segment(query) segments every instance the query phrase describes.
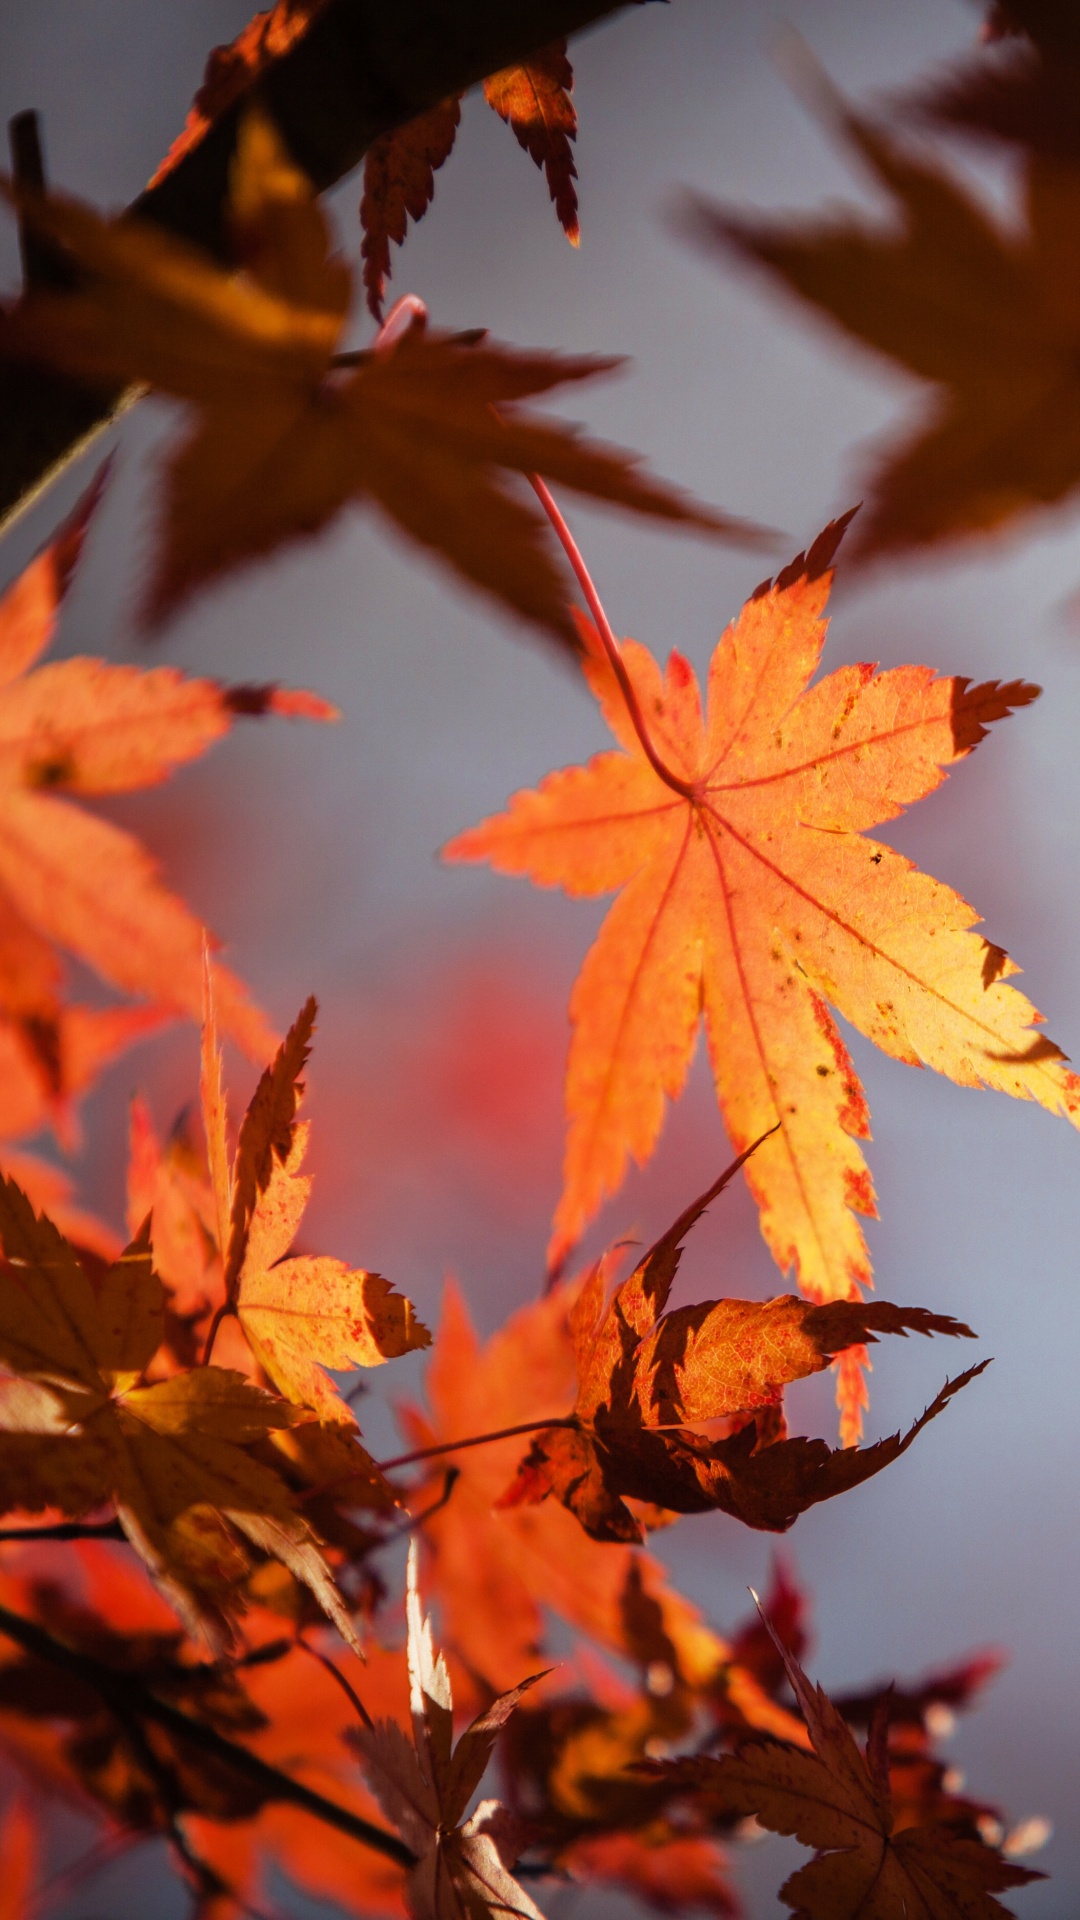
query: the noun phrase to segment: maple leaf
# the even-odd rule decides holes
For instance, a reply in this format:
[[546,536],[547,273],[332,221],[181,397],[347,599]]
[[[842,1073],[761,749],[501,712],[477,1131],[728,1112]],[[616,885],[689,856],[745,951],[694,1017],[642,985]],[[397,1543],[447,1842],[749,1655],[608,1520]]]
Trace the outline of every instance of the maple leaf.
[[856,558],[895,554],[961,537],[989,533],[1018,516],[1066,499],[1080,484],[1080,380],[1076,371],[1080,316],[1074,292],[1080,212],[1080,164],[1056,151],[1033,154],[1023,176],[1021,229],[1007,228],[951,174],[901,143],[882,127],[851,108],[817,74],[811,83],[826,116],[885,192],[895,217],[888,228],[875,230],[853,214],[814,221],[750,216],[697,199],[691,219],[698,236],[759,266],[860,343],[935,385],[936,396],[919,410],[915,427],[874,463],[868,478],[869,505],[856,542]]
[[[423,1542],[451,1650],[496,1693],[543,1655],[543,1609],[549,1609],[579,1635],[643,1672],[664,1673],[687,1694],[716,1694],[743,1723],[798,1739],[800,1725],[768,1694],[691,1602],[674,1588],[659,1561],[631,1547],[593,1542],[557,1502],[502,1509],[496,1504],[520,1457],[521,1441],[510,1438],[448,1455],[459,1471],[450,1503],[425,1519]],[[483,1346],[476,1337],[457,1289],[449,1284],[426,1383],[432,1423],[411,1416],[408,1428],[417,1445],[446,1442],[568,1412],[574,1400],[576,1364],[568,1320],[577,1289],[563,1285],[518,1311]],[[415,1496],[415,1506],[430,1504],[431,1482]]]
[[210,578],[327,524],[349,500],[369,499],[414,541],[436,552],[468,581],[573,648],[577,639],[544,516],[512,477],[540,472],[589,497],[675,524],[759,545],[764,535],[639,472],[634,456],[579,437],[571,426],[519,410],[521,400],[611,369],[615,360],[534,353],[412,329],[342,369],[334,363],[352,292],[350,271],[330,250],[327,224],[307,179],[293,166],[269,120],[251,111],[241,129],[232,179],[230,219],[246,272],[226,272],[207,256],[147,223],[128,218],[108,223],[82,203],[57,196],[15,194],[22,215],[79,262],[81,289],[63,294],[34,289],[0,318],[0,353],[58,366],[90,384],[143,382],[195,406],[195,425],[167,466],[160,545],[144,608],[148,619],[160,619]]
[[1005,1660],[994,1651],[973,1654],[953,1667],[928,1674],[913,1683],[891,1682],[836,1697],[833,1704],[852,1728],[868,1728],[884,1711],[881,1702],[887,1700],[885,1746],[893,1808],[893,1831],[928,1823],[946,1826],[962,1837],[988,1840],[1007,1831],[997,1809],[963,1795],[963,1777],[936,1752],[937,1742],[953,1729],[956,1711],[972,1707],[979,1692],[1000,1670]]
[[574,78],[564,37],[539,50],[526,63],[505,69],[484,81],[484,94],[489,104],[512,129],[520,145],[544,172],[558,219],[572,245],[579,245],[578,207],[575,186],[576,173],[571,146],[577,131],[577,116],[570,96]]
[[286,1256],[296,1235],[310,1194],[311,1179],[301,1172],[310,1127],[295,1120],[316,1012],[316,1000],[309,999],[257,1086],[241,1126],[234,1164],[229,1167],[225,1131],[225,1111],[211,1000],[208,995],[203,1046],[203,1111],[224,1267],[225,1306],[237,1316],[256,1361],[291,1403],[312,1409],[321,1420],[353,1426],[354,1417],[323,1369],[376,1365],[430,1343],[430,1334],[407,1301],[380,1275],[327,1256]]
[[[382,316],[386,281],[390,274],[390,241],[402,245],[410,216],[415,223],[426,213],[435,192],[434,175],[452,152],[460,120],[462,95],[456,93],[401,126],[376,139],[366,151],[361,208],[363,276],[369,310],[378,321]],[[578,120],[570,97],[573,77],[564,39],[538,51],[528,62],[500,71],[484,80],[483,92],[488,103],[513,130],[521,146],[544,171],[559,220],[573,246],[579,244],[574,166],[570,142],[575,138]]]
[[[941,1071],[962,1085],[995,1087],[1080,1121],[1080,1079],[1065,1069],[1059,1049],[1031,1029],[1041,1016],[1006,980],[1017,968],[1002,950],[969,930],[978,916],[957,894],[861,831],[933,790],[997,720],[1037,695],[1024,682],[971,684],[913,665],[876,674],[870,665],[845,666],[806,690],[823,647],[831,562],[844,520],[753,596],[713,652],[705,719],[692,667],[673,652],[664,677],[646,647],[626,642],[624,667],[651,740],[648,758],[608,665],[590,657],[585,668],[620,748],[548,778],[444,849],[449,861],[479,861],[582,896],[621,889],[572,991],[565,1174],[549,1256],[556,1268],[633,1158],[643,1164],[655,1147],[667,1099],[681,1092],[703,1012],[720,1107],[737,1153],[774,1128],[745,1168],[773,1257],[815,1301],[852,1299],[870,1279],[869,1253],[854,1214],[876,1211],[870,1176],[856,1139],[869,1136],[867,1102],[826,1001],[892,1057]],[[846,1441],[859,1437],[856,1369],[844,1379]]]
[[695,1425],[777,1408],[785,1385],[823,1369],[843,1350],[874,1341],[878,1332],[971,1335],[970,1329],[950,1317],[885,1304],[840,1301],[815,1306],[789,1295],[762,1302],[726,1298],[664,1313],[686,1233],[739,1168],[739,1160],[662,1235],[608,1302],[606,1261],[597,1262],[578,1295],[569,1319],[579,1378],[573,1416],[536,1437],[503,1500],[508,1504],[540,1502],[553,1492],[599,1540],[641,1540],[644,1524],[624,1503],[626,1494],[669,1513],[703,1511],[715,1505],[753,1526],[782,1531],[809,1505],[859,1483],[898,1456],[962,1382],[953,1383],[908,1434],[863,1450],[832,1452],[821,1441],[775,1439],[752,1424],[713,1444],[685,1430]]
[[0,1185],[0,1238],[8,1262],[0,1303],[0,1360],[16,1379],[0,1410],[0,1488],[5,1509],[53,1507],[78,1518],[111,1501],[129,1540],[188,1623],[221,1640],[228,1638],[228,1612],[244,1602],[236,1587],[250,1565],[236,1535],[284,1562],[314,1593],[347,1640],[354,1633],[311,1529],[296,1509],[281,1477],[251,1454],[249,1445],[302,1415],[233,1372],[208,1366],[147,1385],[139,1384],[162,1339],[163,1288],[152,1267],[146,1228],[94,1288],[71,1248],[47,1216],[39,1216],[12,1180]]
[[[29,1131],[49,1116],[62,1121],[67,1105],[113,1052],[161,1021],[163,1010],[199,1016],[204,929],[187,907],[161,884],[153,861],[132,834],[71,804],[74,798],[127,791],[159,783],[228,733],[238,716],[276,713],[329,720],[337,711],[314,695],[261,687],[229,688],[209,679],[188,678],[171,666],[146,670],[79,656],[41,665],[105,479],[104,468],[59,533],[0,597],[0,1061],[10,1048],[12,1115],[3,1132]],[[60,996],[62,969],[57,948],[68,950],[122,990],[151,998],[158,1008],[65,1008]],[[263,1060],[275,1044],[272,1031],[236,976],[215,963],[214,976],[224,1026],[252,1058]]]
[[1044,1876],[1008,1863],[994,1847],[957,1836],[944,1826],[926,1823],[896,1830],[885,1743],[888,1702],[884,1701],[870,1726],[865,1752],[861,1752],[840,1712],[821,1688],[812,1685],[793,1656],[778,1642],[788,1677],[807,1725],[813,1750],[810,1754],[768,1739],[747,1743],[737,1755],[652,1764],[647,1771],[685,1789],[709,1789],[729,1812],[753,1817],[767,1829],[792,1836],[817,1850],[814,1861],[791,1875],[779,1892],[781,1900],[803,1920],[895,1920],[918,1914],[928,1920],[992,1920],[1007,1913],[993,1894]]
[[361,251],[364,264],[363,277],[369,311],[381,321],[386,280],[390,275],[390,243],[403,244],[409,218],[418,222],[430,204],[435,190],[434,173],[442,166],[452,150],[460,118],[461,95],[452,95],[425,113],[373,141],[365,156],[360,218],[363,235]]
[[453,1713],[450,1683],[443,1655],[435,1655],[430,1621],[422,1615],[417,1582],[418,1557],[415,1540],[410,1547],[407,1590],[408,1662],[413,1740],[411,1744],[396,1721],[367,1722],[354,1730],[353,1739],[364,1760],[369,1782],[383,1809],[419,1858],[409,1878],[408,1899],[415,1920],[483,1920],[483,1916],[518,1915],[524,1920],[542,1920],[539,1910],[509,1872],[515,1856],[510,1844],[510,1826],[496,1800],[483,1801],[469,1820],[463,1818],[486,1770],[498,1733],[527,1689],[543,1676],[534,1674],[494,1700],[453,1746]]

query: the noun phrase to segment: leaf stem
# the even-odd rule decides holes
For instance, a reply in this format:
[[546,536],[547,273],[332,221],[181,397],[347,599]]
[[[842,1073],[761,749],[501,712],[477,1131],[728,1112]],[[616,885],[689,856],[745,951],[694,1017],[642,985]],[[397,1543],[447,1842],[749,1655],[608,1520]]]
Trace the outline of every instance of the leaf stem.
[[492,1443],[504,1439],[552,1428],[574,1428],[578,1423],[574,1415],[535,1420],[495,1431],[458,1440],[439,1443],[398,1456],[390,1460],[375,1463],[381,1472],[386,1472],[447,1453]]
[[630,718],[646,758],[660,780],[682,797],[695,802],[700,796],[694,783],[684,779],[666,764],[653,744],[617,640],[584,559],[548,486],[538,474],[532,473],[527,476],[567,556],[590,610],[606,655],[622,694]]
[[121,1721],[129,1722],[132,1715],[170,1730],[191,1746],[200,1748],[261,1789],[268,1800],[291,1804],[406,1868],[416,1865],[416,1855],[396,1835],[335,1802],[263,1760],[259,1755],[222,1735],[211,1726],[160,1699],[132,1674],[122,1673],[59,1640],[36,1623],[0,1605],[0,1632],[33,1656],[71,1674],[92,1687]]

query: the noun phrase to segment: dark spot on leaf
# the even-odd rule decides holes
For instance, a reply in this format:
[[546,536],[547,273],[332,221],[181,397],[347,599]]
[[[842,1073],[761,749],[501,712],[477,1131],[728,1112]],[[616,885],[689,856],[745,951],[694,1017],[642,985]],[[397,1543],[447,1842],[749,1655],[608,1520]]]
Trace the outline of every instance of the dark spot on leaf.
[[39,761],[30,763],[26,772],[26,784],[35,788],[55,788],[73,783],[77,771],[75,760],[70,753],[55,752]]

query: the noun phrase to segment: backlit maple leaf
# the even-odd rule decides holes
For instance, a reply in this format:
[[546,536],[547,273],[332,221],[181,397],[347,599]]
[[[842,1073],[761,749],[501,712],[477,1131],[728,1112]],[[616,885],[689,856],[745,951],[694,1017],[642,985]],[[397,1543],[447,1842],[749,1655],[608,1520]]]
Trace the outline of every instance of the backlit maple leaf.
[[434,175],[452,151],[460,118],[461,95],[452,95],[429,110],[372,142],[365,156],[360,218],[362,233],[363,280],[370,313],[381,320],[386,281],[390,275],[390,243],[403,244],[409,219],[418,222],[430,204],[435,190]]
[[0,1296],[0,1360],[12,1375],[0,1397],[0,1498],[5,1510],[55,1508],[75,1518],[113,1502],[127,1537],[192,1627],[225,1640],[230,1614],[243,1605],[242,1584],[250,1564],[241,1539],[278,1559],[308,1585],[348,1640],[354,1632],[314,1536],[279,1475],[249,1451],[250,1445],[302,1415],[232,1371],[206,1366],[147,1385],[142,1380],[163,1336],[163,1288],[152,1268],[148,1232],[140,1234],[95,1290],[68,1243],[46,1216],[38,1216],[11,1180],[0,1185],[0,1238],[8,1263]]
[[430,1334],[407,1301],[380,1275],[327,1256],[286,1256],[299,1228],[312,1184],[301,1172],[309,1128],[295,1119],[317,1006],[310,998],[258,1084],[241,1126],[235,1158],[230,1167],[225,1130],[225,1109],[211,1003],[209,997],[203,1048],[203,1111],[223,1268],[224,1307],[236,1315],[257,1362],[290,1402],[313,1409],[321,1421],[353,1427],[354,1417],[323,1369],[376,1365],[430,1343]]
[[[826,1001],[892,1057],[941,1071],[962,1085],[994,1087],[1080,1121],[1080,1079],[1065,1068],[1059,1048],[1032,1030],[1040,1015],[1006,980],[1017,968],[1001,949],[969,930],[978,918],[961,897],[861,830],[899,815],[980,742],[992,721],[1035,698],[1033,686],[937,677],[926,667],[845,666],[807,690],[823,646],[831,561],[845,522],[839,522],[749,602],[716,646],[705,718],[692,668],[673,652],[664,677],[646,647],[628,641],[624,661],[653,749],[648,757],[608,664],[591,659],[585,668],[620,748],[548,778],[446,848],[450,861],[480,861],[583,896],[621,889],[572,991],[564,1190],[557,1209],[550,1257],[558,1265],[633,1158],[644,1163],[656,1144],[667,1099],[681,1092],[703,1013],[721,1110],[737,1152],[774,1128],[745,1169],[776,1262],[816,1301],[851,1299],[871,1279],[868,1252],[854,1214],[875,1212],[870,1175],[856,1139],[870,1135],[867,1102]],[[859,1436],[859,1381],[851,1369],[842,1381],[845,1441]]]
[[[409,218],[417,222],[429,207],[435,191],[434,174],[451,154],[459,125],[463,95],[456,94],[372,142],[365,157],[363,194],[360,210],[364,283],[370,312],[381,320],[386,281],[390,274],[389,243],[403,244]],[[528,61],[490,76],[482,83],[486,101],[512,129],[522,147],[544,171],[559,221],[574,246],[579,239],[572,144],[578,126],[571,97],[573,78],[564,38],[537,51]]]
[[[835,1302],[815,1307],[790,1295],[763,1302],[727,1298],[664,1312],[686,1234],[737,1170],[738,1161],[670,1228],[608,1300],[606,1261],[597,1263],[577,1296],[569,1319],[579,1380],[573,1416],[537,1436],[500,1504],[537,1503],[554,1493],[599,1540],[641,1540],[644,1526],[625,1502],[627,1495],[669,1514],[719,1508],[760,1529],[783,1531],[809,1506],[862,1482],[896,1458],[971,1374],[951,1384],[910,1432],[869,1448],[832,1451],[821,1440],[791,1439],[755,1424],[751,1416],[779,1411],[785,1385],[823,1369],[838,1353],[874,1340],[878,1332],[969,1335],[971,1330],[949,1317],[878,1303]],[[688,1428],[741,1416],[739,1428],[730,1437],[710,1442]]]
[[812,1754],[766,1739],[746,1744],[737,1755],[654,1764],[648,1771],[667,1776],[675,1787],[709,1790],[727,1811],[753,1817],[768,1830],[790,1835],[817,1850],[814,1860],[788,1878],[779,1897],[802,1920],[958,1920],[998,1920],[1008,1912],[993,1896],[997,1892],[1044,1876],[1006,1861],[995,1847],[957,1835],[941,1823],[896,1827],[887,1756],[888,1697],[883,1699],[870,1725],[865,1751],[860,1751],[846,1722],[823,1690],[811,1684],[792,1655],[780,1646],[788,1676],[811,1737]]
[[[336,710],[313,695],[265,687],[229,687],[164,666],[149,670],[80,656],[37,665],[52,638],[59,607],[70,582],[103,478],[101,474],[69,521],[0,598],[0,1088],[0,1134],[31,1132],[51,1118],[58,1122],[106,1058],[162,1020],[164,1010],[199,1016],[205,930],[183,902],[161,885],[154,862],[132,834],[72,804],[72,799],[156,785],[228,733],[238,716],[275,713],[327,720]],[[274,1046],[273,1032],[237,977],[216,963],[213,971],[224,1026],[252,1058],[263,1061]],[[156,1002],[156,1008],[91,1009],[62,1003],[62,967],[57,948],[75,954],[114,986]]]
[[[425,1520],[423,1541],[450,1648],[494,1693],[505,1689],[524,1668],[542,1659],[546,1608],[586,1640],[645,1672],[651,1668],[695,1696],[716,1691],[740,1720],[793,1739],[799,1726],[735,1658],[729,1645],[673,1585],[658,1560],[627,1545],[602,1544],[590,1539],[558,1503],[500,1509],[497,1503],[520,1458],[522,1441],[512,1437],[445,1456],[459,1470],[451,1501]],[[563,1285],[514,1314],[485,1344],[479,1343],[456,1287],[449,1286],[426,1380],[432,1423],[412,1415],[409,1431],[418,1445],[457,1439],[567,1413],[574,1401],[575,1364],[569,1319],[577,1288]],[[430,1481],[412,1504],[427,1507],[432,1489]]]
[[520,145],[544,172],[556,214],[572,246],[579,245],[578,207],[575,185],[576,173],[571,144],[577,133],[577,117],[572,100],[573,74],[564,38],[538,50],[528,61],[495,74],[484,81],[484,94],[490,106],[510,125]]
[[367,1720],[353,1734],[371,1786],[386,1814],[418,1856],[408,1884],[408,1902],[415,1920],[484,1920],[484,1916],[521,1916],[521,1920],[544,1920],[539,1910],[508,1871],[516,1855],[509,1845],[511,1827],[497,1801],[484,1801],[467,1821],[465,1814],[487,1768],[498,1733],[527,1689],[541,1676],[533,1675],[495,1699],[453,1745],[453,1710],[450,1683],[444,1659],[435,1655],[430,1621],[422,1615],[417,1580],[417,1549],[414,1541],[410,1549],[407,1586],[408,1662],[413,1740],[411,1744],[397,1722]]
[[0,354],[56,365],[91,384],[144,383],[194,405],[196,422],[167,467],[161,537],[145,608],[148,619],[161,618],[212,577],[326,525],[349,500],[369,499],[414,541],[437,553],[467,580],[572,647],[578,644],[546,521],[516,476],[538,472],[597,500],[725,538],[760,545],[763,532],[706,507],[641,471],[634,455],[588,441],[562,422],[518,410],[521,400],[610,369],[615,360],[525,352],[411,329],[376,352],[350,356],[348,368],[334,365],[351,298],[351,273],[329,250],[328,225],[307,179],[293,166],[269,120],[253,111],[241,129],[232,179],[231,227],[245,272],[226,272],[211,258],[152,225],[125,217],[109,223],[75,199],[16,194],[21,214],[80,264],[80,289],[63,295],[35,289],[0,316]]
[[[1080,141],[1063,151],[1061,118],[1006,86],[1003,100],[991,79],[984,90],[1009,123],[1014,107],[1043,126],[1022,176],[1021,224],[1007,227],[960,180],[842,101],[819,75],[814,82],[825,113],[889,197],[894,219],[883,229],[846,213],[821,220],[749,216],[699,199],[692,218],[698,236],[762,267],[860,343],[932,384],[936,392],[918,411],[914,429],[874,462],[868,477],[869,507],[857,533],[856,556],[897,553],[968,535],[988,533],[1021,514],[1065,500],[1080,486],[1080,309],[1075,292],[1080,242]],[[1073,118],[1077,68],[1074,59],[1052,96]]]

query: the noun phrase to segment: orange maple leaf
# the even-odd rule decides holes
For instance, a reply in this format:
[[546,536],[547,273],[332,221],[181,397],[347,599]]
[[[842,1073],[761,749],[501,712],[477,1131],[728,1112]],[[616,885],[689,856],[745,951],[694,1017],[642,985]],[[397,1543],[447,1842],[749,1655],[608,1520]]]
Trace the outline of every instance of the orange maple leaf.
[[[275,713],[331,720],[336,710],[313,695],[262,687],[229,688],[211,680],[188,678],[169,665],[147,670],[79,656],[37,665],[50,640],[104,479],[104,471],[54,540],[0,598],[0,1075],[6,1111],[0,1129],[5,1135],[32,1130],[50,1117],[63,1121],[66,1103],[85,1087],[102,1061],[170,1012],[199,1016],[204,928],[183,902],[161,884],[153,861],[132,834],[71,804],[71,798],[122,792],[159,783],[228,733],[238,716]],[[263,1060],[274,1046],[273,1032],[237,977],[215,963],[214,971],[223,1024],[252,1059]],[[118,988],[154,1001],[157,1009],[120,1007],[104,1010],[65,1006],[61,999],[62,967],[57,948],[69,951]]]
[[[555,775],[446,847],[449,861],[480,861],[583,896],[622,889],[572,991],[565,1178],[549,1254],[556,1268],[633,1158],[644,1163],[656,1144],[666,1103],[684,1084],[703,1010],[720,1107],[737,1152],[774,1128],[745,1171],[777,1264],[816,1302],[856,1298],[872,1271],[856,1214],[876,1211],[869,1172],[856,1139],[870,1135],[867,1102],[826,1001],[894,1058],[931,1066],[963,1085],[995,1087],[1080,1121],[1080,1080],[1063,1066],[1060,1049],[1031,1030],[1041,1016],[1005,979],[1018,969],[1000,949],[969,930],[978,917],[959,896],[861,832],[931,791],[999,718],[1037,696],[1033,686],[935,677],[927,667],[846,666],[807,690],[823,646],[831,561],[846,521],[839,522],[751,599],[715,649],[705,720],[693,669],[674,652],[664,677],[647,648],[628,641],[624,661],[648,753],[608,663],[592,657],[585,668],[620,748]],[[841,1377],[845,1443],[860,1432],[857,1368]]]
[[574,184],[576,174],[571,145],[577,133],[577,117],[572,100],[573,74],[564,37],[537,51],[527,62],[498,72],[484,81],[484,94],[490,106],[510,125],[520,145],[544,172],[556,214],[571,244],[577,247],[580,239],[577,196]]
[[208,1352],[222,1317],[231,1313],[239,1321],[254,1359],[290,1403],[313,1409],[321,1422],[353,1429],[355,1418],[324,1370],[374,1366],[430,1343],[430,1334],[406,1300],[379,1274],[328,1256],[288,1255],[310,1196],[311,1178],[301,1173],[310,1128],[295,1119],[317,1008],[311,997],[259,1081],[241,1125],[235,1158],[230,1166],[226,1137],[226,1116],[211,996],[207,991],[203,1043],[202,1089],[213,1206],[222,1257],[224,1295],[208,1338]]
[[[658,1561],[628,1545],[602,1544],[587,1538],[570,1513],[554,1502],[502,1510],[495,1505],[520,1456],[521,1440],[507,1439],[445,1456],[459,1471],[450,1503],[427,1518],[423,1536],[451,1650],[494,1692],[502,1691],[543,1654],[543,1608],[550,1608],[578,1634],[643,1669],[661,1662],[681,1685],[697,1693],[718,1688],[745,1722],[796,1739],[799,1726],[731,1655],[731,1648],[671,1584]],[[516,1313],[482,1346],[476,1337],[457,1288],[448,1286],[427,1380],[432,1423],[411,1415],[410,1431],[419,1444],[462,1438],[569,1411],[574,1399],[575,1364],[569,1317],[577,1289],[564,1285]],[[416,1499],[426,1507],[433,1489],[430,1481]]]

